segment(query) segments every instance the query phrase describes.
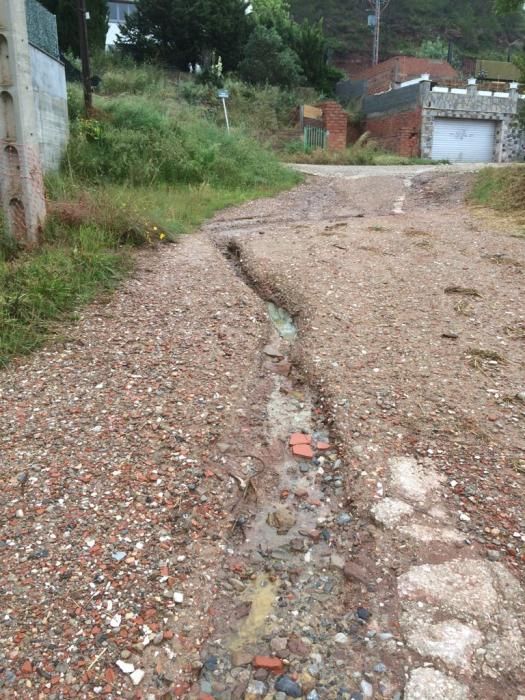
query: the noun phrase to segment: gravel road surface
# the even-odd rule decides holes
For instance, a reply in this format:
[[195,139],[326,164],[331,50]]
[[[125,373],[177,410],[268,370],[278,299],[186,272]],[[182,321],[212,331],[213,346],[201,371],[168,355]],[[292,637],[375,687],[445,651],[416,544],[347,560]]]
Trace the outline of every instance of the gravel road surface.
[[89,307],[44,350],[12,364],[0,377],[0,440],[2,475],[0,552],[2,612],[0,631],[0,695],[7,698],[267,698],[433,700],[517,700],[525,694],[524,649],[525,621],[525,385],[524,238],[521,228],[465,206],[472,168],[414,166],[388,168],[300,166],[310,177],[292,192],[225,211],[179,244],[139,254],[136,274],[111,297]]

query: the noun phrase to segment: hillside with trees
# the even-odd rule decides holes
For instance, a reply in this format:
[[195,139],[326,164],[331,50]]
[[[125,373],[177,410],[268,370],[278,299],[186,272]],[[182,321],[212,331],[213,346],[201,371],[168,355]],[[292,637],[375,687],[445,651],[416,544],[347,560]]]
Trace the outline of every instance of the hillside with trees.
[[[525,35],[525,13],[519,11],[508,14],[496,14],[494,2],[490,0],[391,0],[383,15],[381,42],[381,57],[386,58],[397,53],[415,54],[425,40],[434,40],[439,37],[447,44],[451,40],[458,55],[491,57],[505,59],[509,51],[513,52],[518,48],[514,42],[523,42]],[[349,53],[369,53],[372,41],[371,32],[367,25],[367,15],[372,12],[367,0],[291,0],[292,14],[298,22],[307,19],[313,22],[323,16],[325,31],[337,55],[342,56]],[[511,3],[505,9],[511,9]]]

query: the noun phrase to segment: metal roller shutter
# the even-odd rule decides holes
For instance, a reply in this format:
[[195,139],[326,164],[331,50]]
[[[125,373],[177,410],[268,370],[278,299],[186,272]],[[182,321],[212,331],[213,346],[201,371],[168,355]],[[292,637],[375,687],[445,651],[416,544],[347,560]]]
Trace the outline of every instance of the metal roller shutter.
[[435,118],[434,122],[432,152],[432,160],[448,160],[452,162],[492,162],[494,158],[494,151],[496,122],[492,121],[480,120]]

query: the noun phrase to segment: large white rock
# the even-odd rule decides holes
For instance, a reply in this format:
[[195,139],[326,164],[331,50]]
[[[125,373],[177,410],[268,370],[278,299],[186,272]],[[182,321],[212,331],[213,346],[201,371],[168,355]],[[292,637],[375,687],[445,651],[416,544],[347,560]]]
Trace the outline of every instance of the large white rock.
[[468,688],[449,676],[433,668],[429,667],[425,668],[417,668],[412,671],[404,692],[404,700],[468,700],[469,696]]

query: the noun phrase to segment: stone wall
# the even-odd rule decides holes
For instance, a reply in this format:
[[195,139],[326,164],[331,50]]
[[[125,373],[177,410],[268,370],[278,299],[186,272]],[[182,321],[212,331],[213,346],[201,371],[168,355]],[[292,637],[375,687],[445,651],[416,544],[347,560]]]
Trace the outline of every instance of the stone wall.
[[422,121],[421,130],[421,156],[430,158],[432,147],[434,118],[458,118],[488,120],[496,122],[494,162],[503,162],[524,161],[524,134],[518,122],[517,117],[520,102],[517,91],[512,89],[507,93],[490,93],[477,90],[475,83],[464,89],[458,90],[440,88],[432,90],[430,82],[421,82]]
[[69,134],[69,129],[65,72],[63,64],[35,47],[30,45],[30,54],[33,90],[36,113],[39,146],[44,171],[57,170],[66,147]]

